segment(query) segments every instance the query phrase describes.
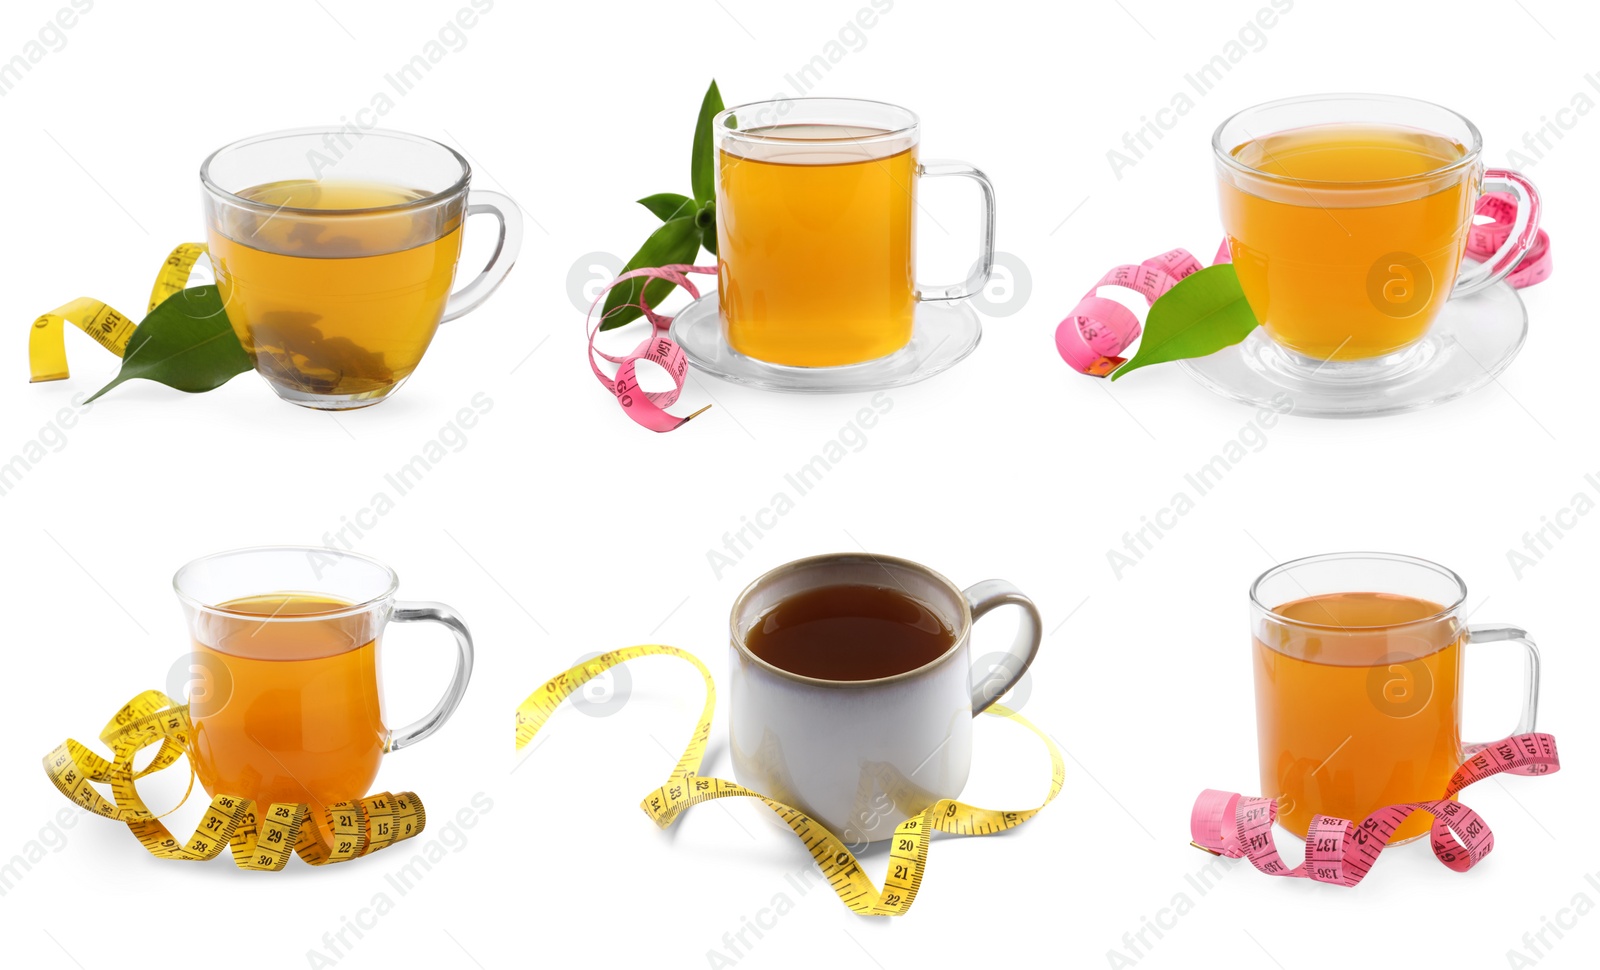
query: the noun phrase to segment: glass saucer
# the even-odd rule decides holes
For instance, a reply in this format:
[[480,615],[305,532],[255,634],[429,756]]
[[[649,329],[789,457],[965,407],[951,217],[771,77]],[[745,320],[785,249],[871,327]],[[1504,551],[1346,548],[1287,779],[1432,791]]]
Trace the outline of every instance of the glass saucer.
[[969,302],[921,302],[916,305],[912,338],[905,348],[884,357],[856,364],[825,367],[796,367],[763,362],[734,351],[725,340],[718,308],[717,293],[709,293],[690,304],[675,316],[668,336],[682,348],[693,367],[702,373],[732,382],[772,390],[820,393],[860,392],[902,386],[922,381],[954,366],[976,349],[982,334],[981,321]]
[[1520,349],[1527,334],[1527,312],[1517,292],[1506,283],[1500,283],[1472,296],[1448,301],[1426,337],[1410,347],[1385,357],[1362,361],[1328,362],[1301,357],[1277,345],[1260,327],[1239,344],[1202,358],[1183,361],[1184,370],[1197,382],[1220,395],[1252,406],[1267,406],[1286,413],[1320,417],[1369,417],[1427,408],[1459,397],[1487,384],[1509,365]]

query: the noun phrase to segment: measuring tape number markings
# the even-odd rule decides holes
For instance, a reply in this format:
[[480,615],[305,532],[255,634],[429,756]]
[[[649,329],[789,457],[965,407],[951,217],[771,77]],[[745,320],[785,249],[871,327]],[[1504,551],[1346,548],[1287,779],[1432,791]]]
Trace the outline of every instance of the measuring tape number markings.
[[1529,733],[1474,747],[1452,777],[1441,799],[1388,806],[1378,809],[1360,823],[1327,815],[1313,816],[1305,838],[1305,861],[1292,868],[1279,857],[1271,834],[1277,811],[1277,800],[1206,789],[1197,799],[1190,818],[1193,844],[1207,852],[1232,858],[1247,856],[1255,868],[1268,875],[1307,879],[1349,887],[1360,883],[1402,823],[1418,810],[1433,815],[1430,844],[1437,859],[1455,872],[1465,872],[1493,850],[1493,834],[1481,816],[1453,798],[1461,789],[1500,773],[1540,776],[1560,770],[1555,740],[1550,734]]
[[[235,864],[242,869],[272,871],[284,869],[292,852],[313,866],[350,861],[416,835],[424,829],[427,813],[414,792],[384,793],[327,806],[320,826],[307,804],[273,803],[259,816],[251,799],[223,794],[213,797],[192,838],[180,842],[145,804],[136,788],[137,780],[173,765],[187,751],[190,729],[187,705],[178,705],[160,691],[144,691],[123,706],[100,733],[100,738],[114,753],[109,761],[73,739],[66,740],[42,759],[47,774],[64,796],[91,813],[125,823],[149,852],[159,858],[186,861],[209,861],[230,848]],[[161,745],[153,759],[142,770],[133,767],[136,754],[152,744]],[[114,802],[103,797],[91,782],[110,783]],[[189,787],[179,805],[193,792],[194,777],[191,767]]]
[[[32,382],[63,380],[70,377],[65,348],[65,328],[68,323],[77,327],[114,355],[121,359],[137,324],[105,302],[85,297],[80,297],[38,317],[30,329],[29,358]],[[202,243],[183,243],[172,250],[157,275],[146,312],[152,311],[169,297],[185,289],[195,263],[207,250]]]
[[995,703],[986,713],[1012,720],[1033,732],[1044,742],[1052,762],[1052,777],[1046,801],[1036,808],[1018,811],[996,811],[974,807],[953,799],[942,799],[902,822],[891,836],[888,869],[881,891],[864,872],[851,849],[823,826],[799,810],[728,781],[698,774],[709,737],[715,704],[715,687],[710,672],[696,656],[672,646],[649,644],[615,650],[576,665],[545,683],[517,708],[516,745],[519,751],[527,745],[565,700],[587,681],[615,666],[646,656],[673,656],[691,663],[701,674],[706,690],[705,704],[692,737],[665,784],[645,796],[640,807],[663,830],[688,809],[701,802],[724,797],[755,797],[773,811],[798,836],[841,901],[856,914],[874,916],[903,916],[915,900],[926,866],[933,831],[965,836],[988,835],[1018,827],[1035,815],[1063,789],[1065,767],[1059,750],[1045,734],[1016,712]]

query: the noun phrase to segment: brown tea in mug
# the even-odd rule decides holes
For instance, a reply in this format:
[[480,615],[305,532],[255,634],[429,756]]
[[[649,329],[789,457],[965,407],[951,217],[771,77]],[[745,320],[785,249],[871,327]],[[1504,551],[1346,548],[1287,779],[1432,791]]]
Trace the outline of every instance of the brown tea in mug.
[[[1272,339],[1296,353],[1318,360],[1360,360],[1395,352],[1419,340],[1430,327],[1451,293],[1471,228],[1479,184],[1476,169],[1409,188],[1405,180],[1423,180],[1427,173],[1447,171],[1469,151],[1446,136],[1403,127],[1328,124],[1263,135],[1233,149],[1234,158],[1270,179],[1288,179],[1286,184],[1250,179],[1240,186],[1224,179],[1219,191],[1238,283]],[[1364,194],[1348,191],[1353,184],[1369,188]],[[1375,266],[1379,289],[1373,289]]]
[[191,758],[204,789],[211,795],[222,793],[252,798],[262,807],[276,802],[309,804],[317,815],[328,805],[368,794],[390,737],[383,722],[375,630],[368,614],[351,614],[351,604],[318,594],[285,592],[236,599],[216,606],[195,648],[201,663],[227,684],[226,695],[192,708]]
[[462,243],[459,220],[444,219],[436,206],[410,213],[406,208],[426,198],[428,193],[403,187],[357,182],[286,180],[246,188],[235,194],[264,208],[259,212],[232,209],[210,233],[209,253],[231,324],[259,371],[275,381],[307,393],[335,395],[371,394],[404,380],[420,362],[444,313]]
[[756,657],[793,674],[825,680],[865,681],[912,671],[944,655],[956,641],[956,633],[930,607],[898,590],[862,584],[817,587],[788,596],[761,617],[745,635],[746,646]]
[[761,138],[758,155],[747,157],[720,150],[717,194],[720,309],[730,347],[752,358],[788,366],[818,367],[854,364],[883,357],[901,349],[911,340],[915,307],[915,189],[918,173],[916,148],[887,138],[894,133],[860,126],[800,124],[753,129],[746,133]]
[[[1441,797],[1462,756],[1459,723],[1462,630],[1446,607],[1423,599],[1390,593],[1350,592],[1312,596],[1274,607],[1273,612],[1302,626],[1271,626],[1273,644],[1255,640],[1256,703],[1263,792],[1281,798],[1278,820],[1287,831],[1304,836],[1315,813],[1329,814],[1359,822],[1371,812],[1387,805]],[[1429,814],[1415,813],[1391,837],[1396,842],[1424,834],[1432,824]]]

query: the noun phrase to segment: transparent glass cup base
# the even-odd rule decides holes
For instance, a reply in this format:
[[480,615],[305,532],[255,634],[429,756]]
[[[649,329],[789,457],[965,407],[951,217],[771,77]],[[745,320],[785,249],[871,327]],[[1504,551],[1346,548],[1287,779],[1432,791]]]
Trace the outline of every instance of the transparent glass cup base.
[[1202,358],[1183,361],[1183,369],[1201,385],[1220,395],[1245,404],[1303,416],[1342,418],[1371,417],[1423,409],[1453,400],[1488,384],[1510,364],[1522,347],[1527,333],[1528,317],[1517,291],[1503,281],[1470,296],[1448,300],[1427,335],[1409,347],[1381,357],[1354,361],[1320,361],[1287,351],[1259,328],[1239,344]]
[[309,392],[271,380],[265,381],[281,400],[311,409],[330,411],[343,411],[363,408],[379,403],[395,392],[409,380],[411,375],[375,390],[345,395]]
[[771,390],[818,393],[864,392],[902,386],[925,380],[954,366],[970,354],[982,339],[982,325],[976,310],[967,302],[924,302],[916,304],[912,338],[906,346],[887,356],[855,364],[821,367],[798,367],[764,362],[737,352],[728,343],[720,317],[717,294],[713,291],[690,304],[675,316],[668,336],[681,347],[697,372],[735,383]]

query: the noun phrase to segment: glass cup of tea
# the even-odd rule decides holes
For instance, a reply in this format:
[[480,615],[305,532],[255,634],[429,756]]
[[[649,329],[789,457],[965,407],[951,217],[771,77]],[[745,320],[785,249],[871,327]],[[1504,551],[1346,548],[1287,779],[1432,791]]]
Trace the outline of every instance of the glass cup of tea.
[[[1522,710],[1514,734],[1534,730],[1540,670],[1536,646],[1525,630],[1507,626],[1468,625],[1462,613],[1467,591],[1461,578],[1449,569],[1421,559],[1385,553],[1340,553],[1309,557],[1273,567],[1256,580],[1250,591],[1254,675],[1262,794],[1278,799],[1277,823],[1303,838],[1314,815],[1325,814],[1358,822],[1387,805],[1440,799],[1466,752],[1461,739],[1463,661],[1467,645],[1506,641],[1522,645],[1526,658]],[[1396,830],[1391,844],[1427,833],[1432,820],[1428,813],[1416,813]]]
[[[919,161],[920,123],[913,111],[884,103],[854,99],[803,98],[744,104],[719,113],[712,122],[718,162],[716,196],[720,315],[726,342],[735,352],[766,363],[811,368],[857,364],[889,356],[909,344],[918,301],[957,301],[977,294],[993,269],[994,192],[984,173],[961,161]],[[922,287],[914,281],[918,182],[922,177],[962,176],[976,181],[983,194],[979,260],[967,280],[950,286]]]
[[[304,803],[321,819],[325,807],[368,795],[384,753],[408,747],[436,732],[454,712],[466,689],[473,665],[473,643],[465,623],[448,607],[438,603],[396,601],[398,578],[392,569],[362,555],[325,548],[284,546],[241,549],[198,558],[178,571],[173,584],[187,617],[193,648],[189,658],[190,760],[206,793],[252,798],[259,807],[275,803]],[[382,696],[379,660],[380,637],[388,622],[436,622],[452,632],[456,649],[455,672],[442,698],[425,717],[401,728],[390,728]]]
[[[1331,94],[1284,99],[1248,108],[1222,122],[1212,139],[1227,246],[1244,295],[1265,333],[1281,352],[1278,366],[1328,382],[1386,374],[1407,366],[1448,300],[1481,292],[1510,273],[1535,244],[1540,210],[1539,195],[1526,177],[1512,170],[1483,167],[1481,132],[1463,115],[1431,103],[1394,96]],[[1479,199],[1488,191],[1507,192],[1517,200],[1515,222],[1501,248],[1484,262],[1462,264]]]
[[[941,799],[960,795],[971,764],[972,719],[1014,686],[1030,666],[1041,642],[1042,626],[1034,604],[1007,581],[989,580],[963,590],[928,568],[904,559],[846,552],[790,562],[756,579],[735,601],[730,621],[731,756],[738,783],[803,811],[850,845],[889,838],[900,823]],[[976,620],[1003,604],[1020,608],[1021,621],[1014,641],[999,664],[975,666],[971,654],[971,630]]]
[[[392,394],[417,367],[439,324],[475,309],[500,284],[516,259],[522,232],[520,211],[507,195],[469,188],[471,169],[459,152],[430,139],[398,132],[348,127],[290,130],[255,136],[219,148],[201,166],[210,258],[229,321],[262,377],[286,401],[315,409],[338,410],[369,406]],[[481,213],[496,217],[500,233],[488,265],[468,284],[452,292],[467,217]]]

